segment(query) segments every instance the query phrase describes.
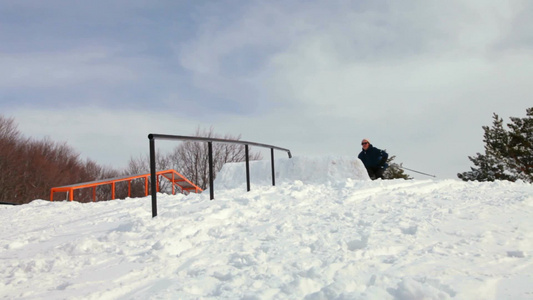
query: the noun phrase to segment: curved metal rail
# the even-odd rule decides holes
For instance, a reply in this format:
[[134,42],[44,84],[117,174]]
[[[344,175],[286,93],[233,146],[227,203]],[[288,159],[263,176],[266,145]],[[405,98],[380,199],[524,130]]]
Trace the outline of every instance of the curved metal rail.
[[153,217],[157,216],[157,194],[155,188],[156,165],[155,154],[155,139],[166,140],[185,140],[201,142],[208,142],[209,181],[210,199],[214,200],[214,186],[213,182],[214,176],[212,142],[221,143],[226,143],[241,144],[245,146],[246,166],[247,191],[250,191],[249,153],[249,145],[266,148],[271,148],[272,183],[275,187],[274,149],[287,152],[289,158],[293,158],[289,149],[279,147],[271,145],[253,142],[237,140],[233,140],[214,138],[174,135],[160,134],[149,134],[148,136],[150,148],[150,163],[152,191],[152,215]]

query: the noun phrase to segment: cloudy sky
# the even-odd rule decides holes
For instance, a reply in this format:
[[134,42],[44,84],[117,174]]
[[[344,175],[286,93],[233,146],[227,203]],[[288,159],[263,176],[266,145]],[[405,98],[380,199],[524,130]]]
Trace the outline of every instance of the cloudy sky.
[[[0,114],[13,118],[24,135],[37,138],[48,137],[68,144],[85,157],[116,168],[124,168],[131,157],[148,154],[148,133],[192,135],[196,129],[213,127],[216,133],[238,135],[244,140],[270,144],[291,149],[294,155],[358,155],[361,138],[368,138],[377,147],[385,149],[407,167],[436,175],[440,178],[456,178],[456,173],[469,170],[471,164],[467,156],[483,150],[482,126],[491,124],[492,113],[496,112],[507,122],[510,116],[524,117],[526,108],[533,105],[533,2],[528,0],[414,1],[324,1],[302,0],[266,1],[174,1],[123,0],[113,1],[0,0]],[[160,147],[171,147],[166,141]],[[425,178],[410,172],[416,178]]]

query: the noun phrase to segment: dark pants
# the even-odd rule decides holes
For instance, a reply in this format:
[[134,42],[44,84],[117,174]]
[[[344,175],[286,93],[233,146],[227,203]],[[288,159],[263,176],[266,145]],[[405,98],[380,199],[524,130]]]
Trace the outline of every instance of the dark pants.
[[385,170],[384,168],[378,167],[368,167],[367,170],[369,177],[373,180],[377,179],[378,178],[384,179],[383,175]]

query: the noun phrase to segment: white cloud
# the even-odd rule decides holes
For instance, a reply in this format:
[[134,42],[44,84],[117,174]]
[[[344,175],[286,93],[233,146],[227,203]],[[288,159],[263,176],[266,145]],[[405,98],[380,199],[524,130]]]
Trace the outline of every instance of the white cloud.
[[17,88],[22,87],[26,88],[61,87],[93,81],[107,83],[130,82],[138,80],[139,71],[133,66],[124,62],[117,58],[116,50],[110,49],[103,47],[93,47],[89,48],[70,50],[66,50],[62,52],[50,53],[52,52],[39,53],[38,51],[30,53],[0,53],[0,63],[3,67],[3,72],[0,73],[0,87],[7,88]]
[[[79,152],[83,158],[89,158],[103,165],[110,165],[116,168],[124,168],[131,157],[148,154],[148,133],[175,134],[179,132],[184,135],[192,134],[198,125],[194,119],[177,118],[171,114],[162,112],[158,113],[147,111],[117,110],[105,110],[98,107],[87,106],[76,108],[66,107],[58,109],[39,109],[30,107],[13,110],[9,116],[14,117],[20,131],[26,137],[40,138],[49,137],[54,141],[65,142]],[[170,149],[175,146],[164,142],[157,146],[162,149]]]
[[[533,70],[531,35],[532,5],[525,1],[439,1],[435,2],[403,1],[356,2],[352,1],[249,1],[237,2],[215,1],[188,7],[193,24],[171,24],[191,27],[190,39],[184,40],[162,29],[161,35],[169,34],[168,43],[152,46],[175,49],[175,57],[145,54],[135,42],[134,52],[126,41],[108,44],[109,39],[95,39],[103,43],[93,48],[85,48],[81,41],[76,47],[53,53],[35,51],[16,54],[0,54],[0,63],[14,72],[0,72],[0,88],[11,89],[17,87],[39,88],[44,94],[78,84],[82,92],[89,87],[97,94],[86,98],[88,107],[98,98],[99,107],[72,108],[66,105],[56,111],[19,107],[15,116],[26,134],[34,136],[51,135],[66,140],[85,155],[103,163],[109,163],[147,151],[147,134],[151,132],[189,135],[199,125],[206,128],[212,125],[218,133],[242,134],[243,139],[289,147],[296,154],[357,154],[361,137],[370,138],[378,147],[386,148],[408,166],[446,177],[453,177],[470,166],[467,156],[482,150],[482,126],[490,124],[493,111],[504,117],[524,115],[532,90],[529,78]],[[137,96],[144,105],[144,111],[134,111],[131,98]],[[133,24],[130,9],[119,18],[127,24]],[[105,101],[118,103],[112,108],[101,104]],[[107,13],[105,20],[113,20],[113,13]],[[69,99],[59,98],[57,103],[68,103]],[[129,110],[119,110],[120,103]],[[130,94],[119,94],[123,89]]]
[[[433,3],[387,3],[380,7],[351,7],[350,2],[298,3],[298,9],[279,3],[248,5],[240,17],[226,24],[212,19],[196,38],[182,48],[182,62],[198,80],[199,86],[208,86],[215,94],[217,89],[238,99],[241,84],[255,85],[263,99],[287,109],[281,113],[273,110],[251,124],[278,124],[285,129],[276,133],[276,138],[294,142],[305,152],[326,151],[344,152],[357,150],[360,137],[369,137],[381,142],[380,146],[397,152],[399,159],[433,167],[446,176],[453,176],[460,171],[457,156],[465,158],[481,148],[480,127],[489,123],[492,112],[499,112],[503,115],[522,115],[529,102],[530,86],[527,79],[533,68],[533,60],[530,55],[510,51],[500,52],[497,46],[509,32],[509,26],[520,13],[521,5],[498,2],[452,2]],[[224,63],[246,46],[250,52],[269,46],[276,51],[263,53],[260,68],[249,66],[249,72],[241,76],[225,76],[232,71],[230,66],[224,67]],[[457,141],[466,143],[450,149],[449,144]],[[354,141],[347,144],[346,138]]]

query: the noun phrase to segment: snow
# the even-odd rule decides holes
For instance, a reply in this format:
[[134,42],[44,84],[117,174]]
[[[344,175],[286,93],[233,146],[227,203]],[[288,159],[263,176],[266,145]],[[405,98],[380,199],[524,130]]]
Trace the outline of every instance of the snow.
[[151,197],[90,203],[34,201],[22,206],[0,206],[0,298],[5,299],[409,299],[533,299],[533,186],[523,182],[464,182],[457,180],[410,180],[370,181],[359,162],[341,157],[295,157],[276,160],[276,186],[271,185],[270,161],[252,162],[250,166],[252,181],[251,192],[246,192],[244,164],[232,164],[224,167],[215,183],[215,200],[209,201],[209,191],[196,195],[158,195],[158,217],[151,219]]
[[[334,183],[340,180],[342,182],[349,178],[353,179],[366,180],[370,179],[361,161],[352,157],[336,156],[297,156],[292,158],[279,158],[275,160],[275,178],[276,182],[289,182],[300,181],[306,184],[313,184]],[[221,188],[228,189],[234,188],[242,184],[246,184],[246,173],[245,164],[241,163],[226,163],[216,178],[214,191],[216,191]],[[272,169],[270,160],[250,161],[250,180],[252,184],[265,185],[272,185],[272,180],[271,176]]]

